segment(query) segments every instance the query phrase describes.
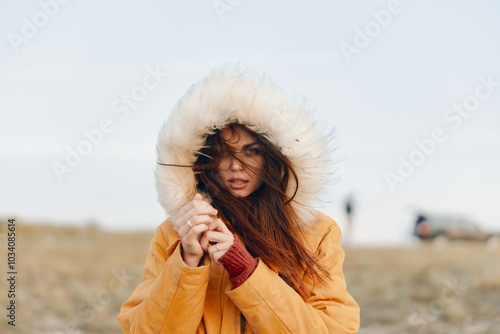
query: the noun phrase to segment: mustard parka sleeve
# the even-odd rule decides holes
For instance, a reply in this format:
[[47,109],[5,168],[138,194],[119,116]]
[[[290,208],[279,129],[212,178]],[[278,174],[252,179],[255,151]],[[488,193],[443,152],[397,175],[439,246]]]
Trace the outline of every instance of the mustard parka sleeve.
[[[258,266],[253,273],[242,285],[235,289],[227,279],[221,293],[223,298],[229,299],[236,310],[244,316],[246,323],[245,333],[327,333],[350,334],[357,333],[359,326],[359,307],[347,291],[342,269],[344,253],[340,246],[341,233],[336,223],[326,215],[318,213],[318,221],[313,231],[308,233],[308,243],[318,256],[318,262],[330,275],[331,279],[323,277],[326,283],[312,281],[308,276],[304,276],[304,281],[312,292],[311,296],[305,301],[274,272],[263,261],[259,261]],[[217,267],[216,263],[209,263],[206,259],[203,266],[196,268],[188,268],[181,259],[180,246],[173,230],[165,231],[167,224],[163,224],[157,230],[147,258],[143,281],[123,306],[118,319],[125,333],[239,333],[240,329],[237,325],[227,332],[218,325],[210,322],[223,322],[223,317],[233,317],[240,321],[240,315],[221,310],[204,310],[207,287],[211,267]],[[220,314],[220,319],[209,318],[203,319],[203,315],[211,312]]]
[[[321,282],[313,282],[308,276],[304,276],[304,281],[308,287],[312,287],[312,296],[305,301],[274,272],[261,261],[252,275],[239,287],[231,291],[226,292],[231,299],[243,314],[254,331],[258,333],[327,333],[352,334],[358,332],[359,324],[359,308],[353,298],[348,294],[342,268],[344,257],[344,252],[340,246],[341,232],[336,223],[326,215],[322,214],[316,230],[321,233],[321,238],[317,244],[318,263],[331,275],[331,280],[324,276],[325,284]],[[317,233],[312,239],[317,242]]]
[[181,258],[180,243],[175,231],[169,229],[165,231],[164,227],[169,227],[171,222],[165,222],[157,228],[148,252],[142,281],[122,307],[118,320],[124,333],[195,333],[201,321],[203,313],[209,274],[209,268],[206,258],[203,266],[195,268],[188,267]]

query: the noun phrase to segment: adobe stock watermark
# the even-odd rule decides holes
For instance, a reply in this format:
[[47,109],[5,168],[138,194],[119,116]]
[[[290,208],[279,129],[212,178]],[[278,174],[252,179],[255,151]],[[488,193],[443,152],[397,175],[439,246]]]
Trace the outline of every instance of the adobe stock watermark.
[[231,12],[236,8],[242,4],[243,0],[212,0],[212,5],[217,14],[221,21],[224,21],[226,13]]
[[[104,117],[100,120],[95,128],[82,130],[82,134],[84,138],[77,143],[74,148],[69,145],[66,146],[66,155],[63,162],[55,161],[52,164],[53,171],[59,182],[62,183],[66,174],[72,173],[75,169],[81,165],[85,157],[89,156],[95,149],[101,145],[106,135],[111,134],[116,128],[116,122],[111,118]],[[117,116],[119,121],[125,120],[130,114],[132,110],[137,109],[150,93],[157,89],[169,75],[169,73],[160,68],[160,64],[155,67],[147,66],[145,70],[146,74],[143,78],[141,83],[133,86],[128,93],[123,93],[118,97],[112,101],[110,106],[111,112]]]
[[420,333],[424,333],[430,323],[436,321],[445,311],[447,306],[454,302],[463,294],[467,287],[459,284],[456,277],[453,282],[446,279],[444,281],[445,286],[441,291],[440,295],[429,303],[428,307],[423,307],[419,308],[418,312],[415,312],[410,315],[407,320],[411,327],[415,327]]
[[[426,160],[435,153],[439,145],[445,142],[448,137],[446,127],[436,127],[431,132],[429,137],[414,141],[416,147],[406,156],[398,155],[399,163],[395,171],[385,171],[384,177],[389,188],[394,192],[397,184],[405,182],[408,177],[414,174],[417,168],[425,163]],[[442,118],[446,125],[451,127],[452,131],[460,128],[464,120],[467,119],[479,108],[480,104],[492,96],[500,86],[500,81],[493,81],[493,73],[486,76],[478,76],[479,83],[475,88],[473,93],[464,98],[460,103],[456,103],[444,112]]]
[[38,3],[40,9],[33,14],[31,18],[23,17],[22,20],[22,25],[20,33],[10,32],[6,34],[11,46],[16,53],[19,52],[19,47],[22,45],[28,44],[32,39],[38,35],[39,31],[49,24],[50,20],[58,15],[62,6],[67,4],[72,0],[40,0]]
[[345,42],[340,43],[339,47],[347,62],[347,63],[351,63],[353,56],[360,54],[362,50],[369,46],[374,39],[387,27],[389,26],[395,16],[400,14],[404,8],[399,0],[390,0],[387,4],[387,9],[382,9],[378,11],[370,11],[371,19],[365,23],[363,28],[356,26],[354,29],[355,34],[351,43]]
[[91,323],[95,318],[98,312],[100,312],[112,302],[115,295],[119,293],[125,289],[135,277],[127,274],[123,266],[120,270],[114,269],[111,270],[113,277],[109,279],[106,288],[101,289],[93,296],[89,296],[85,301],[80,303],[76,308],[76,313],[78,319],[70,322],[65,325],[64,331],[57,331],[52,334],[73,334],[82,333],[79,329],[80,326]]

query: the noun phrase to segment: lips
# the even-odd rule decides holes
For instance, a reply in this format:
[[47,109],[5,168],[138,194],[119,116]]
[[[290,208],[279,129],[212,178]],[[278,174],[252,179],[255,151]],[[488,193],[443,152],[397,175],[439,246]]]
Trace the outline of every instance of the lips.
[[244,179],[238,178],[232,178],[228,180],[229,184],[232,189],[241,189],[245,188],[248,184],[249,181]]

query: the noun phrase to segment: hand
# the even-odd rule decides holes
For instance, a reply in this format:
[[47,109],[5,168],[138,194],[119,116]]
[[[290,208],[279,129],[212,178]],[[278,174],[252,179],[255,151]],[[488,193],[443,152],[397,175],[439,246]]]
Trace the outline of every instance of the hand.
[[191,267],[197,267],[205,252],[200,243],[200,240],[205,232],[214,229],[216,226],[212,217],[217,214],[217,210],[212,207],[208,202],[202,200],[202,197],[198,192],[191,202],[190,202],[179,211],[178,215],[178,219],[176,224],[182,247],[182,256],[186,264]]
[[218,264],[222,264],[218,261],[227,251],[234,243],[234,235],[229,231],[227,227],[221,219],[218,218],[214,220],[215,227],[212,229],[205,232],[202,237],[200,241],[201,246],[209,255],[212,260]]

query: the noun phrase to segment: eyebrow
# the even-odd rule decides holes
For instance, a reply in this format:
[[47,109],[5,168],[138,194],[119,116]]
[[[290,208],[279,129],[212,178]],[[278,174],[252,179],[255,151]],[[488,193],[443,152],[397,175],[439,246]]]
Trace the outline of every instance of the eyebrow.
[[255,141],[255,142],[250,143],[243,146],[243,149],[246,149],[255,145],[259,145],[259,143]]

